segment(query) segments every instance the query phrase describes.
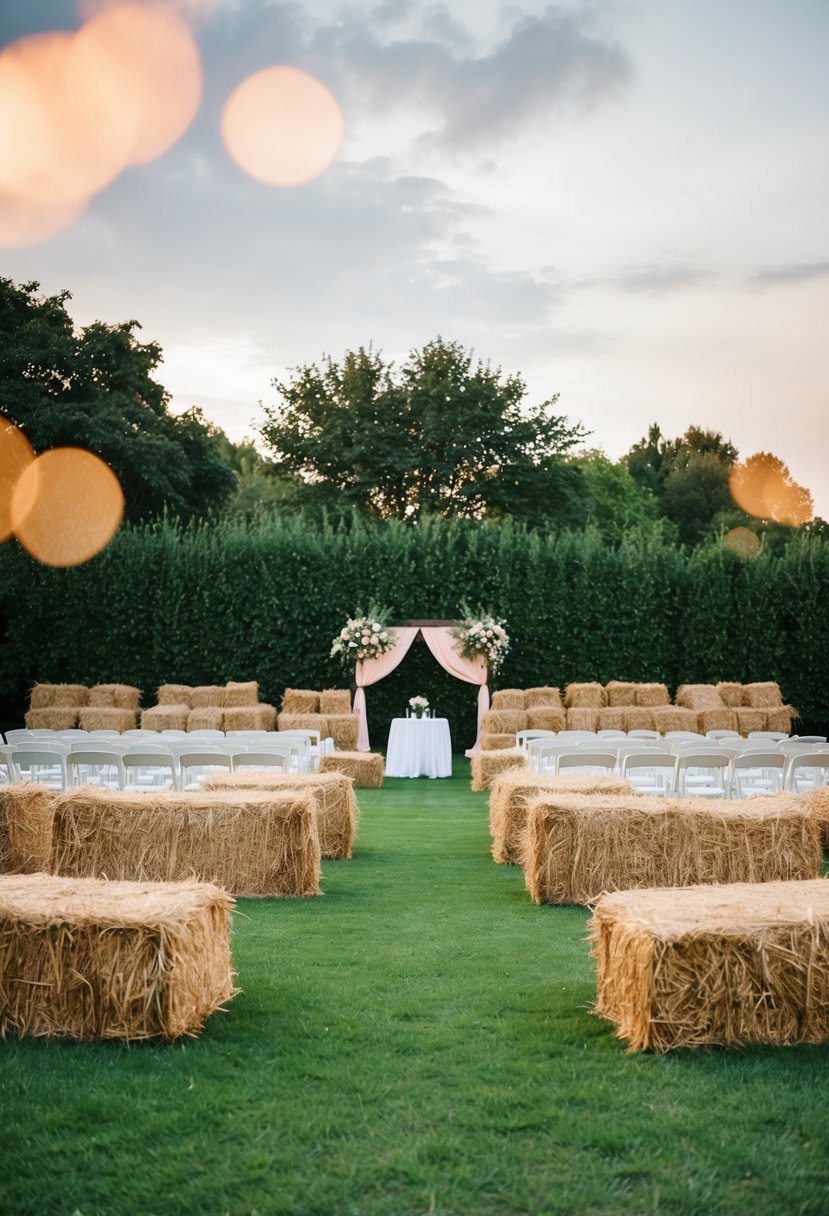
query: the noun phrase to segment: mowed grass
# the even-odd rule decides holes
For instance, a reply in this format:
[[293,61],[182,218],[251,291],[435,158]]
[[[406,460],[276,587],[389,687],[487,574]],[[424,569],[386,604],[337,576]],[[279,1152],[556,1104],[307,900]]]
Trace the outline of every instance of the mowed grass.
[[588,1013],[595,989],[583,908],[536,908],[526,895],[520,870],[490,861],[486,796],[469,792],[468,764],[459,760],[452,780],[389,781],[383,790],[358,792],[363,815],[354,861],[324,863],[323,899],[239,903],[234,920],[234,959],[242,992],[195,1040],[164,1046],[6,1040],[0,1044],[0,1213],[106,1214],[274,1213],[401,1216],[405,1214],[624,1213],[822,1215],[829,1211],[829,1050],[827,1046],[629,1056],[607,1023]]

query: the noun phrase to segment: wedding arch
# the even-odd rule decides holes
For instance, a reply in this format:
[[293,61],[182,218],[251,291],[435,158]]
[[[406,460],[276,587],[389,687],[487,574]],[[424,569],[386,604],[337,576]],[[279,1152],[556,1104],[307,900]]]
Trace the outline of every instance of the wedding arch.
[[438,663],[454,677],[478,687],[477,735],[473,747],[466,751],[466,757],[479,754],[483,719],[489,708],[488,665],[482,653],[466,658],[456,649],[456,638],[453,633],[454,621],[412,620],[389,626],[389,632],[394,634],[394,646],[384,654],[358,661],[355,668],[356,693],[354,699],[354,711],[358,718],[358,750],[370,751],[366,709],[365,689],[388,676],[403,660],[417,637],[421,636]]

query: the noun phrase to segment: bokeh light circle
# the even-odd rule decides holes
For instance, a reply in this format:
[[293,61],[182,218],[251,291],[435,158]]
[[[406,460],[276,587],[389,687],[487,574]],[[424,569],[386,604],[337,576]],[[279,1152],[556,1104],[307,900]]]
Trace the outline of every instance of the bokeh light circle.
[[26,468],[35,458],[34,452],[26,436],[8,420],[0,419],[0,542],[6,541],[13,533],[11,518],[11,500],[16,484]]
[[761,546],[760,540],[756,533],[743,526],[737,526],[726,533],[723,539],[723,546],[740,557],[747,559],[753,558],[759,553]]
[[810,491],[793,481],[787,468],[780,459],[768,453],[761,452],[732,467],[729,477],[729,489],[734,502],[744,511],[751,516],[789,526],[798,526],[809,522],[814,516],[813,500]]
[[19,542],[37,560],[46,565],[64,567],[77,565],[88,560],[103,549],[115,533],[123,517],[124,497],[118,479],[105,462],[91,452],[75,448],[54,448],[43,453],[26,466],[16,483],[11,499],[10,522]]
[[276,66],[254,73],[237,87],[226,102],[221,119],[222,136],[230,156],[250,176],[269,185],[291,187],[306,183],[326,170],[337,155],[344,131],[343,114],[335,98],[321,82],[307,73],[289,66]]

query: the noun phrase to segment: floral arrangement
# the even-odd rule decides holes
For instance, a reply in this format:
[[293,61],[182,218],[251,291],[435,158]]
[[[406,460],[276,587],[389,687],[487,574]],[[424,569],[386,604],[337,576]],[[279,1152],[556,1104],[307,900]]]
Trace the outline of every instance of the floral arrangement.
[[409,699],[408,704],[415,717],[422,717],[429,708],[429,703],[427,698],[423,696],[414,696]]
[[502,664],[509,650],[509,637],[505,628],[505,621],[496,619],[490,615],[482,615],[478,617],[468,617],[457,624],[452,631],[460,644],[457,648],[464,657],[469,658],[481,653],[486,660],[492,674],[496,673]]
[[350,667],[354,662],[374,658],[391,650],[395,644],[393,636],[387,629],[379,613],[370,615],[358,615],[348,620],[338,636],[333,641],[329,657],[338,656],[346,667]]

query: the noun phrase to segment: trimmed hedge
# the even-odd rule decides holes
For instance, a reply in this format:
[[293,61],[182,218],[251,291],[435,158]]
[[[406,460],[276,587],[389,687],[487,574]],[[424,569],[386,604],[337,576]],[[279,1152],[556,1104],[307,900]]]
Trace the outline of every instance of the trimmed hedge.
[[[583,680],[661,681],[673,689],[681,682],[774,679],[808,724],[829,723],[829,546],[816,539],[794,539],[779,558],[765,553],[749,561],[715,546],[688,553],[646,535],[630,534],[615,548],[592,533],[529,533],[519,527],[436,520],[412,528],[393,523],[373,527],[356,520],[330,528],[295,519],[274,519],[252,524],[233,522],[184,526],[168,522],[122,530],[103,553],[82,567],[64,570],[38,566],[12,542],[0,548],[0,695],[7,720],[21,720],[32,682],[123,682],[143,688],[146,705],[162,682],[201,684],[257,679],[264,700],[278,704],[285,686],[339,687],[348,681],[329,655],[330,642],[349,614],[373,601],[387,605],[395,618],[457,618],[463,601],[506,618],[513,646],[498,682],[507,688]],[[403,712],[407,696],[422,692],[452,723],[456,751],[474,739],[476,690],[443,673],[424,646],[415,646],[394,674],[367,692],[374,745],[383,745],[390,717]]]

